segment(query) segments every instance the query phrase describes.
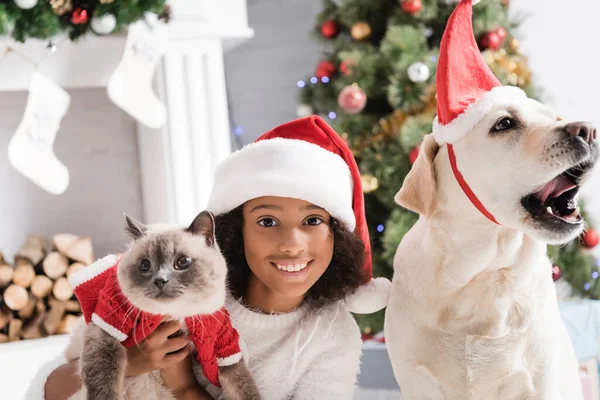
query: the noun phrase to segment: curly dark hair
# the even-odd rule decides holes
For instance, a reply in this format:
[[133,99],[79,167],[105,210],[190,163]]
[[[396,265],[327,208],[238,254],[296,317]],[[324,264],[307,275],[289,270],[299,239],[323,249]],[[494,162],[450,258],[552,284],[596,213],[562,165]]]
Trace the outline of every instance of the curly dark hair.
[[[321,305],[342,299],[347,295],[355,292],[358,287],[367,280],[363,268],[365,253],[364,243],[356,234],[348,230],[333,218],[330,225],[334,236],[334,246],[332,259],[330,264],[324,273],[314,285],[308,291],[306,297],[312,304]],[[229,289],[236,298],[245,296],[247,292],[251,271],[245,257],[242,231],[243,225],[242,205],[229,212],[216,216],[215,221],[216,239],[221,251],[227,262]]]

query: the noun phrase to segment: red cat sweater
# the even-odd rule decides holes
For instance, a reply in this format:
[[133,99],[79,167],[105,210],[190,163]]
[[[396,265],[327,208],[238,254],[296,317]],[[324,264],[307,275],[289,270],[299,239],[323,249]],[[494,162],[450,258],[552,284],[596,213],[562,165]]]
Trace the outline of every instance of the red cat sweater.
[[[132,305],[122,292],[118,282],[116,273],[118,260],[114,255],[110,255],[71,275],[69,280],[80,303],[86,323],[92,322],[127,347],[134,346],[155,330],[162,320],[162,316],[143,312]],[[242,356],[239,344],[239,334],[231,324],[228,312],[223,308],[212,314],[208,315],[201,315],[185,318],[189,338],[195,345],[197,352],[196,359],[201,364],[205,377],[213,384],[219,387],[218,372],[218,366],[226,366],[233,365],[240,361]]]

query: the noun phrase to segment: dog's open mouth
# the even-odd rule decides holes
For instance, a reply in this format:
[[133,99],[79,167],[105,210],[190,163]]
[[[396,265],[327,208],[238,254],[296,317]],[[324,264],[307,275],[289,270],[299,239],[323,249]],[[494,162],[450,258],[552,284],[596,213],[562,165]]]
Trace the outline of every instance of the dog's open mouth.
[[583,175],[589,170],[589,164],[585,163],[574,167],[564,172],[542,186],[538,188],[532,193],[522,199],[522,205],[534,218],[547,220],[560,221],[570,224],[580,224],[584,222],[577,205],[575,197],[579,190],[579,184]]

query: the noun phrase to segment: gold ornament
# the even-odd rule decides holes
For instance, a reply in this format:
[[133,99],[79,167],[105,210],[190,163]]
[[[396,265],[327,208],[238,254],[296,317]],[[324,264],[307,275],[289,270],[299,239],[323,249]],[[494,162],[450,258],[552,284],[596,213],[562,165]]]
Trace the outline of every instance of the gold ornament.
[[513,38],[510,42],[510,44],[509,45],[511,50],[517,53],[519,52],[520,46],[519,42],[517,39]]
[[377,178],[371,175],[367,174],[363,175],[361,175],[361,180],[363,188],[364,193],[370,193],[378,189],[378,182]]
[[348,133],[346,132],[345,132],[341,134],[341,137],[345,140],[347,141],[349,137]]
[[371,29],[370,25],[366,22],[362,21],[359,21],[354,24],[351,29],[351,35],[355,40],[359,40],[359,41],[368,39],[370,37],[371,33]]
[[509,84],[514,86],[518,85],[519,81],[519,78],[517,74],[513,73],[512,73],[508,76],[508,80]]
[[61,16],[71,11],[72,11],[72,0],[50,0],[50,3],[54,13],[57,15]]

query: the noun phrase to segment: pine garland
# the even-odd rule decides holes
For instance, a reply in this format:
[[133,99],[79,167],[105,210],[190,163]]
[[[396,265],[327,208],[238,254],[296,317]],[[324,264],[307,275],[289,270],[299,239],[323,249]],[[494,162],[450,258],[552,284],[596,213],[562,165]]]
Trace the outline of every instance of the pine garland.
[[[411,167],[410,155],[420,143],[424,135],[430,132],[433,118],[436,114],[435,75],[440,42],[447,20],[457,4],[436,0],[421,0],[421,10],[413,14],[403,10],[403,3],[410,0],[323,0],[324,7],[315,24],[313,36],[323,44],[323,60],[331,61],[338,71],[325,79],[311,84],[309,76],[299,94],[301,104],[309,105],[318,114],[327,119],[331,114],[336,117],[328,120],[353,149],[366,182],[365,199],[373,250],[374,276],[392,277],[392,260],[398,244],[417,219],[413,213],[394,205],[393,198]],[[478,39],[501,30],[506,36],[498,49],[482,49],[482,53],[490,68],[503,84],[519,86],[531,97],[539,98],[538,90],[532,85],[532,79],[526,57],[520,53],[518,40],[513,33],[520,23],[510,19],[506,0],[487,0],[474,7],[473,19],[474,33]],[[565,246],[549,247],[549,255],[553,262],[561,267],[563,278],[571,284],[575,292],[586,297],[600,298],[600,287],[597,283],[598,264],[577,239]],[[357,114],[346,113],[338,103],[338,95],[342,89],[355,83],[363,90],[368,99],[365,108]],[[384,312],[356,317],[364,334],[382,331]],[[407,69],[416,62],[427,66],[430,75],[424,80],[413,82]],[[321,25],[332,21],[337,24],[337,32],[329,37],[324,36]]]
[[49,40],[58,35],[65,34],[72,40],[76,41],[88,33],[94,33],[90,26],[93,18],[108,15],[113,15],[116,22],[114,32],[118,32],[135,22],[144,18],[146,12],[155,13],[168,20],[169,10],[165,0],[38,0],[37,4],[31,9],[22,9],[12,0],[0,0],[0,36],[9,36],[19,42],[24,42],[29,39],[36,39]]

